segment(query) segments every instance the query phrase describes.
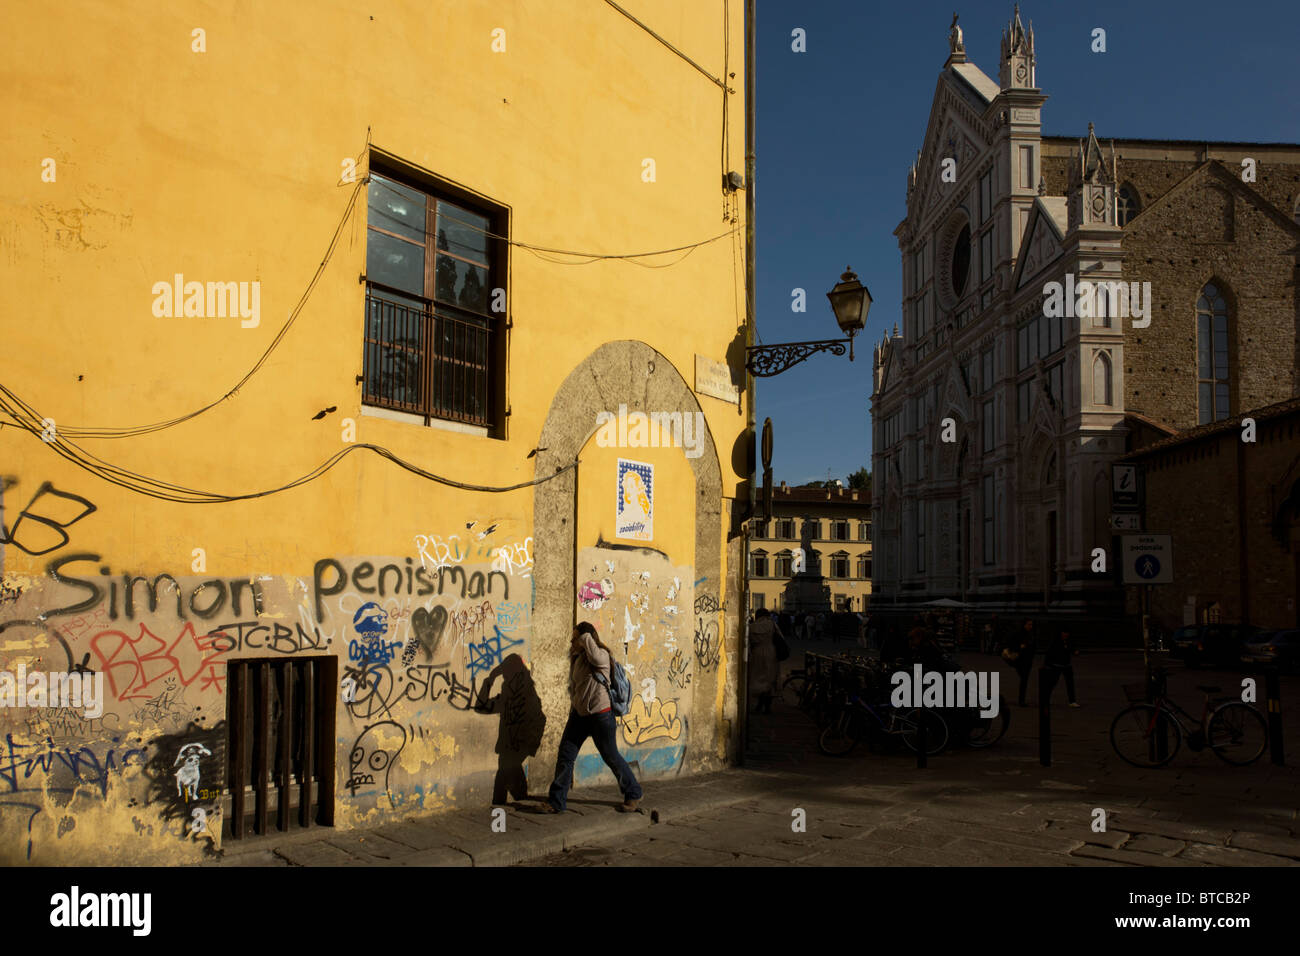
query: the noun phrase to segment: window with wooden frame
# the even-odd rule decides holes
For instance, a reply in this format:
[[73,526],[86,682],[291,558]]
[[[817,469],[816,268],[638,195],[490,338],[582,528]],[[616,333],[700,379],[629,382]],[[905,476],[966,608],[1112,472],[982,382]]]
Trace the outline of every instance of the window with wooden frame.
[[366,302],[362,385],[364,404],[415,416],[429,424],[438,419],[476,427],[499,437],[504,426],[505,298],[506,234],[508,222],[505,209],[446,185],[380,168],[371,172],[368,187]]
[[775,562],[775,577],[782,578],[787,578],[792,577],[792,552],[789,550],[783,550],[776,555]]
[[841,551],[834,553],[831,557],[831,578],[844,579],[849,578],[850,559],[847,552]]

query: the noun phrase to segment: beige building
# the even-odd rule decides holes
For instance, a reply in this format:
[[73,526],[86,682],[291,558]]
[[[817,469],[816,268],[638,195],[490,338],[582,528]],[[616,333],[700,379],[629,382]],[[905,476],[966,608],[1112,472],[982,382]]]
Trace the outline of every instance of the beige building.
[[750,611],[763,607],[775,611],[864,611],[872,593],[871,492],[854,489],[789,487],[784,482],[773,490],[773,521],[756,523],[750,551]]

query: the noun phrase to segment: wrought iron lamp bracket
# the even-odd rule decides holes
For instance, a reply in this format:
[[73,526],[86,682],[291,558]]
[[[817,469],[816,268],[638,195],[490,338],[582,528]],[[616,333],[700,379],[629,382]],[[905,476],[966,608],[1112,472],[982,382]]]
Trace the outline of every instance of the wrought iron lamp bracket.
[[746,368],[754,377],[770,377],[781,373],[806,360],[818,352],[828,352],[836,356],[844,355],[847,347],[851,362],[853,359],[853,338],[784,343],[746,348],[747,359]]

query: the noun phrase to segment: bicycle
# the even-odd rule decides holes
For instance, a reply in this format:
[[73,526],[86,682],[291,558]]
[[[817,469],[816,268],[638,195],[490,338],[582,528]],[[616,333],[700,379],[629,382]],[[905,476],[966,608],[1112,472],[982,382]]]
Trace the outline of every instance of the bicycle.
[[791,672],[782,683],[780,696],[783,702],[794,709],[801,706],[806,688],[809,682],[808,674],[803,669],[796,669]]
[[[919,708],[898,709],[891,707],[876,707],[856,693],[849,693],[835,716],[819,738],[819,749],[830,756],[844,756],[851,752],[862,737],[868,735],[900,739],[905,746],[914,753],[919,752],[923,726],[927,755],[937,755],[945,749],[948,739],[948,725],[936,711]],[[867,722],[869,716],[874,723]]]
[[844,682],[862,674],[864,665],[844,655],[829,657],[808,652],[805,656],[805,669],[794,670],[781,685],[781,697],[783,702],[808,714],[818,728],[824,728],[834,716],[831,698],[836,689],[842,686]]
[[[1168,764],[1178,753],[1185,735],[1190,749],[1197,752],[1208,747],[1224,762],[1237,767],[1254,763],[1267,748],[1268,734],[1266,720],[1256,709],[1241,701],[1231,698],[1212,699],[1212,695],[1222,692],[1220,687],[1200,685],[1196,688],[1206,695],[1198,727],[1189,732],[1182,719],[1195,724],[1195,718],[1168,697],[1163,685],[1163,672],[1157,672],[1160,680],[1154,703],[1133,703],[1118,714],[1111,725],[1110,736],[1113,748],[1122,759],[1134,766],[1152,768]],[[1124,687],[1131,701],[1145,696],[1145,688],[1130,686]]]
[[1009,728],[1011,717],[1010,709],[1005,697],[999,695],[999,707],[997,716],[989,717],[981,716],[975,708],[966,737],[966,744],[973,749],[981,749],[989,747],[998,742],[1006,733]]

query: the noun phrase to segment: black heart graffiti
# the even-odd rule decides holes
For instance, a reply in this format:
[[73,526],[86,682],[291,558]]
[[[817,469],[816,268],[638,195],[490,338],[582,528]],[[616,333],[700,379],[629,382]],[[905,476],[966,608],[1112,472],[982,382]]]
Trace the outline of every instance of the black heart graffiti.
[[419,648],[426,660],[433,661],[447,624],[448,614],[443,606],[436,606],[429,610],[421,608],[414,611],[411,618],[412,639]]

